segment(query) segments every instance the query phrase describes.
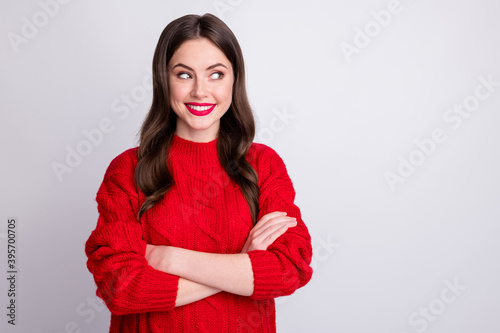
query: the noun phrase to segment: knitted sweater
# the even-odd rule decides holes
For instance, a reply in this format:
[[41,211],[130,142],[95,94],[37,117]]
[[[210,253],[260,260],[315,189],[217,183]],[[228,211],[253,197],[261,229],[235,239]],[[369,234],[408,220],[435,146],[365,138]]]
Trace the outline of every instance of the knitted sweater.
[[265,145],[253,143],[246,157],[258,174],[259,194],[259,218],[272,211],[286,211],[288,215],[297,218],[298,225],[290,228],[265,250],[248,251],[254,277],[254,292],[249,298],[224,291],[192,303],[175,308],[179,277],[151,268],[145,258],[146,244],[167,245],[203,252],[232,254],[240,252],[252,227],[250,209],[238,186],[230,179],[218,160],[216,140],[206,143],[188,141],[175,135],[170,152],[174,185],[161,201],[143,215],[139,224],[136,216],[145,195],[134,184],[134,171],[137,164],[137,148],[127,150],[113,160],[107,170],[96,197],[99,214],[97,226],[86,243],[87,265],[97,284],[97,295],[104,300],[112,314],[110,333],[139,332],[276,332],[274,298],[291,294],[310,280],[312,273],[310,265],[312,256],[311,239],[298,208],[294,203],[295,191],[282,160],[275,151]]

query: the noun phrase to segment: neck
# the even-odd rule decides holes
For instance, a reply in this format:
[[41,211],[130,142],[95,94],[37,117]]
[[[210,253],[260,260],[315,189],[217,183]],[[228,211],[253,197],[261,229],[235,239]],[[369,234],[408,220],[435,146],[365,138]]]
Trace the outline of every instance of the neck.
[[185,139],[175,134],[174,136],[170,152],[172,160],[196,167],[202,168],[209,167],[220,166],[217,149],[217,139],[207,142],[197,142]]
[[215,124],[208,128],[202,130],[198,129],[194,129],[188,126],[182,126],[184,125],[177,120],[177,124],[176,128],[175,133],[180,138],[194,142],[210,142],[216,139],[218,135],[219,126],[214,126]]

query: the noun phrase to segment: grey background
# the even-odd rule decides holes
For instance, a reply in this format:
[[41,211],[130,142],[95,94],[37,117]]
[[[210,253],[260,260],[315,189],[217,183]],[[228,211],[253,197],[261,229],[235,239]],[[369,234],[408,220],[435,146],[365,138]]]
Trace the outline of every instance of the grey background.
[[[7,324],[7,279],[0,278],[1,332],[106,332],[110,313],[95,301],[95,285],[85,265],[84,243],[98,220],[94,197],[110,159],[137,143],[136,135],[151,100],[149,69],[158,37],[167,23],[183,14],[212,12],[222,18],[239,38],[245,57],[249,95],[258,124],[257,140],[275,148],[286,163],[297,192],[297,202],[313,237],[315,274],[308,285],[291,296],[277,299],[278,332],[451,332],[500,332],[500,241],[500,186],[499,126],[500,86],[493,87],[488,97],[479,77],[500,83],[499,2],[494,0],[296,1],[203,0],[195,1],[34,1],[2,1],[0,5],[0,102],[1,187],[0,264],[5,275],[7,218],[18,218],[18,314],[16,327]],[[483,93],[479,105],[454,129],[457,120],[445,120],[454,104],[474,103],[476,89]],[[69,150],[79,147],[88,153],[72,170],[57,177],[53,163],[64,164]],[[84,132],[97,129],[101,121],[110,121],[112,129],[89,146]],[[432,149],[427,140],[437,128],[446,139]],[[385,173],[398,174],[398,167],[405,176],[391,188]],[[346,57],[341,48],[358,44],[358,52]],[[412,172],[399,165],[410,158],[418,165]],[[427,142],[427,156],[414,141]],[[11,41],[17,37],[27,39],[18,45]],[[359,37],[366,28],[372,37]],[[24,27],[32,23],[37,31]]]

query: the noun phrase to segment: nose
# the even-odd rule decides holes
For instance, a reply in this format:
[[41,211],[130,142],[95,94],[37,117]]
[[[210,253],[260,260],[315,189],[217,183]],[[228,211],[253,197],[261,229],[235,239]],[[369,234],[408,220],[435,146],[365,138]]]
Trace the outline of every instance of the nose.
[[207,90],[206,83],[201,79],[196,79],[195,81],[194,79],[193,88],[190,96],[201,99],[207,96]]

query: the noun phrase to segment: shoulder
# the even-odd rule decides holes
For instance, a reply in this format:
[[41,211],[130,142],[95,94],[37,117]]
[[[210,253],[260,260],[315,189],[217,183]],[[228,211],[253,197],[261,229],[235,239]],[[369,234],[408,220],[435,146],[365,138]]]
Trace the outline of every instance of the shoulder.
[[138,148],[133,148],[125,151],[114,158],[109,165],[106,171],[101,185],[97,194],[114,194],[116,195],[126,193],[129,195],[137,195],[137,192],[135,184],[135,171],[137,164],[137,152]]
[[278,153],[272,148],[263,144],[253,143],[249,151],[247,159],[257,173],[258,177],[259,195],[263,198],[275,198],[278,196],[287,200],[293,202],[295,196],[295,192],[292,181],[289,175],[284,162]]
[[106,171],[106,175],[119,174],[129,175],[130,174],[134,174],[137,164],[138,160],[137,155],[138,147],[137,147],[126,150],[114,158],[109,165]]
[[252,144],[247,155],[247,159],[252,166],[256,171],[259,176],[259,181],[272,175],[273,174],[287,174],[287,170],[285,164],[283,160],[277,152],[272,148],[264,144],[256,143],[252,143]]
[[268,164],[283,163],[282,159],[274,149],[264,144],[253,142],[247,154],[247,158],[251,164],[255,164],[256,167],[263,163]]

